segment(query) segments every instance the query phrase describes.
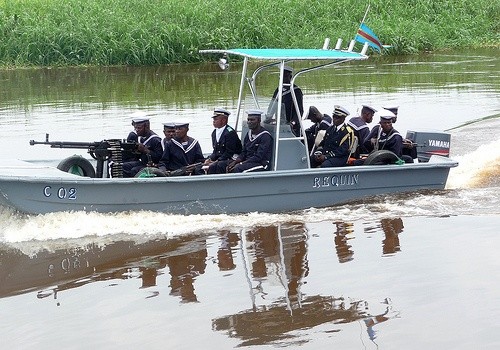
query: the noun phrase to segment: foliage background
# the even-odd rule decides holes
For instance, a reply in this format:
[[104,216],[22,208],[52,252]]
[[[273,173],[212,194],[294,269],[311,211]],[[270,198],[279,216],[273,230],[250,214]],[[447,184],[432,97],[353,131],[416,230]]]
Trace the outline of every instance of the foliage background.
[[[210,48],[249,47],[253,48],[270,47],[322,47],[325,38],[330,37],[333,46],[339,37],[346,43],[353,38],[369,2],[350,0],[232,0],[177,1],[169,0],[0,0],[0,66],[105,65],[151,65],[182,62],[198,62],[207,58],[197,54],[199,49]],[[373,0],[366,22],[384,44],[393,45],[388,54],[407,54],[452,48],[500,46],[500,0]]]

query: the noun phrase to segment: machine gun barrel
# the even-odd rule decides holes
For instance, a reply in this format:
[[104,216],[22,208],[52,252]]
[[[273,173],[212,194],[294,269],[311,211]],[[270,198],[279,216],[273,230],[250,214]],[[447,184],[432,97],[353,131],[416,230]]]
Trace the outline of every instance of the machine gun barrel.
[[116,140],[106,140],[94,142],[86,142],[64,141],[49,141],[49,134],[46,134],[45,141],[40,141],[30,140],[30,145],[48,145],[52,148],[84,149],[86,149],[90,152],[94,152],[98,149],[107,150],[116,149],[116,148],[128,151],[134,151],[137,147],[137,143],[132,141]]
[[91,150],[96,148],[100,143],[101,142],[84,142],[62,141],[49,141],[49,134],[46,134],[46,136],[45,141],[40,141],[30,140],[30,145],[37,145],[39,144],[48,145],[52,148],[61,148],[82,149],[86,149]]
[[96,147],[100,143],[92,142],[93,143],[87,142],[76,142],[58,141],[54,141],[50,142],[40,141],[30,140],[30,145],[38,145],[36,144],[50,145],[51,148],[61,148],[82,149],[91,149]]

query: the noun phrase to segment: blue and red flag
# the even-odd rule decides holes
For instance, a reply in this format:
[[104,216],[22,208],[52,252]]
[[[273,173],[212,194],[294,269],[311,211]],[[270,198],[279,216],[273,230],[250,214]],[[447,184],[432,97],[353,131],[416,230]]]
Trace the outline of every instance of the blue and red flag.
[[363,23],[362,23],[359,28],[356,35],[355,40],[363,44],[366,43],[371,47],[379,52],[381,52],[383,46],[380,42],[378,38],[370,28]]

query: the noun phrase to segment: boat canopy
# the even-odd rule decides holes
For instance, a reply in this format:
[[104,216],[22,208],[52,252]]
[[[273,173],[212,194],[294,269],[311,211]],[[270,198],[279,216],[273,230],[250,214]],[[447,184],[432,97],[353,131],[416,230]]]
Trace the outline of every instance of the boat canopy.
[[369,58],[366,55],[352,51],[336,50],[314,49],[279,49],[275,48],[255,49],[248,49],[234,48],[236,49],[216,50],[200,50],[200,53],[215,53],[240,56],[253,59],[266,60],[345,60],[363,60]]

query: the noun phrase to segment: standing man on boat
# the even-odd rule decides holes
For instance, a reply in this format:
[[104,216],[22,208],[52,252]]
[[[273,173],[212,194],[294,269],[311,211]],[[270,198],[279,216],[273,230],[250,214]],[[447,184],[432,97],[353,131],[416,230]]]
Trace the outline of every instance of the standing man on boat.
[[374,114],[377,110],[370,106],[366,105],[362,105],[361,112],[358,116],[352,118],[346,123],[353,129],[354,133],[358,140],[358,146],[353,157],[357,159],[360,158],[360,154],[365,154],[370,152],[364,147],[363,143],[367,136],[369,135],[370,131],[368,124],[372,122]]
[[139,171],[147,166],[151,163],[157,164],[161,157],[163,150],[160,137],[150,129],[150,123],[149,118],[134,118],[132,124],[138,137],[137,151],[139,154],[137,160],[123,161],[123,177],[134,177]]
[[215,108],[212,118],[214,129],[211,135],[213,150],[209,157],[205,160],[204,165],[208,174],[225,173],[228,163],[236,158],[242,152],[242,143],[237,133],[232,127],[228,125],[228,119],[230,112],[222,108]]
[[[282,91],[282,103],[284,107],[285,118],[287,123],[289,123],[293,133],[296,136],[300,136],[301,128],[299,119],[303,113],[303,95],[302,91],[298,86],[294,84],[292,89],[291,82],[293,71],[292,67],[286,66],[284,68],[284,73]],[[278,97],[278,93],[279,91],[277,87],[273,94],[272,102],[276,101],[277,103]],[[292,90],[295,95],[296,97],[298,108],[300,110],[297,111],[294,104],[292,96]]]
[[243,149],[241,153],[234,161],[230,162],[227,168],[227,172],[237,173],[244,172],[262,171],[269,170],[273,149],[273,139],[270,133],[261,126],[261,119],[264,112],[260,110],[247,110],[247,123],[249,130],[244,138]]
[[306,119],[310,120],[314,123],[312,126],[305,130],[306,137],[309,151],[312,151],[315,145],[315,141],[319,132],[322,130],[327,130],[332,124],[332,119],[329,115],[321,113],[315,106],[310,106]]
[[[180,169],[184,167],[198,163],[201,163],[205,161],[199,141],[187,135],[189,128],[189,123],[180,123],[175,125],[175,137],[166,143],[165,149],[159,163],[160,170],[165,171],[172,171]],[[201,165],[200,170],[196,169],[194,170],[194,174],[201,174]]]
[[319,145],[319,151],[315,152],[311,159],[311,167],[339,167],[347,165],[347,161],[350,155],[351,147],[354,137],[354,133],[352,129],[344,123],[349,113],[344,107],[336,105],[332,115],[333,125],[326,130],[325,136]]
[[393,128],[393,118],[396,116],[390,111],[383,109],[376,113],[380,118],[379,124],[374,126],[370,133],[365,140],[363,144],[366,149],[370,152],[380,150],[388,150],[394,153],[400,158],[402,157],[402,153],[403,141],[402,137],[397,130]]

